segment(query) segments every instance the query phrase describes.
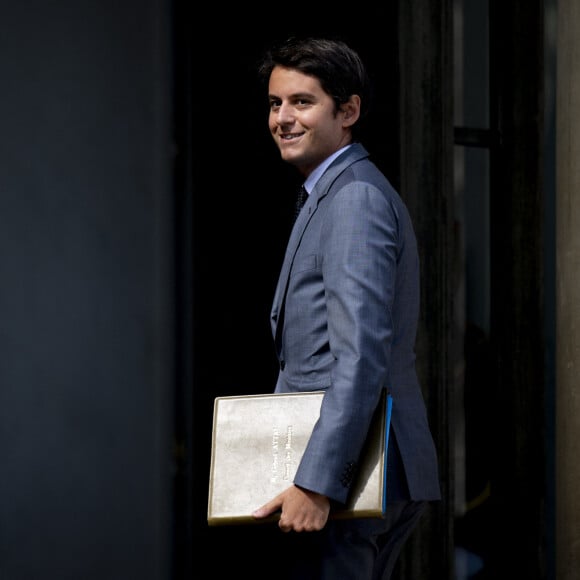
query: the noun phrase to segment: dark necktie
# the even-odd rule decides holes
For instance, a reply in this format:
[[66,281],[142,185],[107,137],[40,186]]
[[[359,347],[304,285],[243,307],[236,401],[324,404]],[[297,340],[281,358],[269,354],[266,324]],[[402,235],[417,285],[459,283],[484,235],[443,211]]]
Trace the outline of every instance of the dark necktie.
[[303,185],[302,185],[297,195],[294,216],[294,221],[296,220],[301,210],[305,203],[308,198],[308,193]]

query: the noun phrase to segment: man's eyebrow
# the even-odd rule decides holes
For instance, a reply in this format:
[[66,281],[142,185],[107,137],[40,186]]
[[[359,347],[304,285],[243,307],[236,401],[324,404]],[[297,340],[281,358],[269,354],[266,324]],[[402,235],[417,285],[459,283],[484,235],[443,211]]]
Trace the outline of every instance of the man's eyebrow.
[[[295,100],[304,99],[311,100],[315,98],[314,94],[307,92],[301,92],[292,94],[287,97],[291,100]],[[268,97],[269,100],[282,100],[282,98],[277,95],[269,94]]]
[[293,95],[292,94],[292,98],[297,99],[312,99],[316,97],[311,93],[307,92],[300,92],[302,93],[297,93]]

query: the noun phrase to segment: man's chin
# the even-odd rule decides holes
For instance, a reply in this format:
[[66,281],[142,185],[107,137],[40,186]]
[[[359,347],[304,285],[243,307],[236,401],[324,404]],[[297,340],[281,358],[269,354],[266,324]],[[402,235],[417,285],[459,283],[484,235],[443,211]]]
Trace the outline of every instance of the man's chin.
[[304,162],[303,155],[297,151],[289,147],[287,148],[282,148],[280,151],[282,159],[288,163],[295,165],[300,165]]

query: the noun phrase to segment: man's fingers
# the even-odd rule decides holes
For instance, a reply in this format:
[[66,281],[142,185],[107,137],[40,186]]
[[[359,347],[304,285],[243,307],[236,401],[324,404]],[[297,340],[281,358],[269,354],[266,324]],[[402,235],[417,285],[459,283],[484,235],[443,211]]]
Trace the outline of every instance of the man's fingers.
[[282,503],[277,497],[275,499],[265,504],[256,510],[252,513],[253,517],[258,519],[266,517],[272,514],[281,509]]

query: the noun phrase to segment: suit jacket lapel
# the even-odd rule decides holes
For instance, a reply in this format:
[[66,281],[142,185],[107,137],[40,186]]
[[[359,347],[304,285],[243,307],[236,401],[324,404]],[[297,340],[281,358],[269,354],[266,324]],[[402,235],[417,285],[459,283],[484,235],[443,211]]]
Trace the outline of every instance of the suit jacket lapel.
[[306,227],[321,200],[326,196],[332,184],[341,173],[356,160],[369,155],[362,145],[355,143],[351,148],[333,162],[318,181],[305,204],[303,210],[297,219],[291,232],[275,292],[271,314],[271,326],[277,349],[279,349],[279,339],[283,322],[282,318],[285,299],[291,269],[295,254]]

